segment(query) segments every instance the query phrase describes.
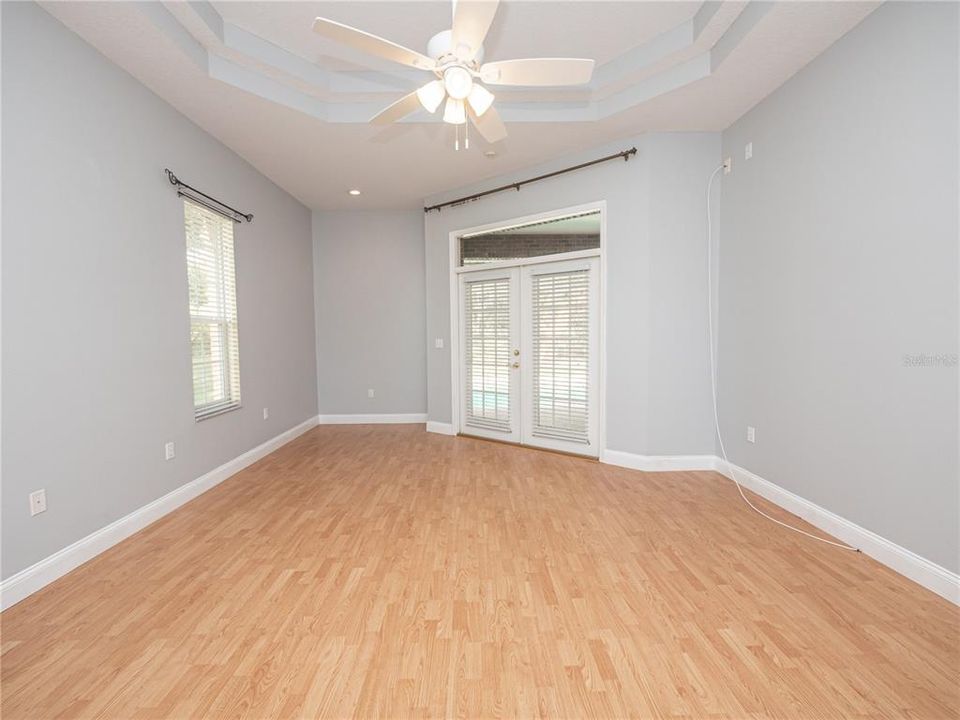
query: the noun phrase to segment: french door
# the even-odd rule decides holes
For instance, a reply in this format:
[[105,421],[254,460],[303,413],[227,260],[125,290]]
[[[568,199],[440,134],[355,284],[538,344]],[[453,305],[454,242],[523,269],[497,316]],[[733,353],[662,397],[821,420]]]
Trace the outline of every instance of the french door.
[[462,273],[460,277],[461,345],[460,371],[461,385],[459,429],[461,433],[591,456],[598,456],[599,334],[599,258],[590,257]]

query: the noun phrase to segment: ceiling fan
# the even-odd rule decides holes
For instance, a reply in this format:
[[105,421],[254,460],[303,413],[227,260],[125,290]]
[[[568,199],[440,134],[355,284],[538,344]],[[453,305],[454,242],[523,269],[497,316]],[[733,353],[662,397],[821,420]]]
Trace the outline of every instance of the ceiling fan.
[[[529,58],[483,63],[483,43],[498,7],[498,0],[453,0],[452,28],[438,33],[429,40],[426,55],[377,36],[326,18],[316,18],[312,29],[320,35],[375,56],[432,73],[436,78],[397,101],[371,119],[371,123],[384,125],[397,121],[421,107],[434,114],[444,102],[443,121],[458,126],[465,125],[465,146],[469,147],[466,129],[468,118],[489,144],[505,139],[507,131],[493,104],[494,96],[483,84],[511,86],[567,86],[588,83],[592,74],[595,60],[574,58]],[[459,127],[457,131],[457,149],[459,149]]]

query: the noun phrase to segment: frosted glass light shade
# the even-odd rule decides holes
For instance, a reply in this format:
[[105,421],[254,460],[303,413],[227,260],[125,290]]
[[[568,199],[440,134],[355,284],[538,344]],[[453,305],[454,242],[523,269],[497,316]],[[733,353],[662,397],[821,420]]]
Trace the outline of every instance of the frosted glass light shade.
[[446,94],[442,81],[438,80],[434,80],[426,84],[417,90],[417,96],[421,104],[428,112],[433,113],[438,109]]
[[468,97],[468,101],[470,105],[477,117],[482,116],[490,107],[494,99],[494,95],[488,91],[485,87],[475,83]]
[[473,79],[470,73],[466,68],[455,65],[444,71],[443,78],[443,83],[447,93],[451,97],[457,100],[462,100],[467,98],[470,93],[473,86]]
[[458,125],[466,123],[466,112],[463,100],[459,100],[449,97],[446,103],[443,119],[446,123]]

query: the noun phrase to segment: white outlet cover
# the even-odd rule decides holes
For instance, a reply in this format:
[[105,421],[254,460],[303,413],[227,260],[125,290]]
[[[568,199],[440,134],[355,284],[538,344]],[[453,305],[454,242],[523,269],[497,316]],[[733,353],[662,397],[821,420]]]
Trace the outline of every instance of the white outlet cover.
[[269,418],[269,410],[266,406],[263,409],[263,419],[266,420]]
[[745,160],[748,160],[752,158],[753,149],[752,146],[752,142],[748,142],[745,146],[744,152]]
[[732,159],[728,157],[725,160],[723,164],[724,170],[724,174],[730,174],[732,171]]
[[444,346],[444,342],[443,338],[436,338],[435,341],[435,348],[438,349],[442,349]]
[[748,426],[746,436],[747,434],[747,441],[751,443],[755,443],[755,428],[751,426]]
[[168,460],[174,459],[175,455],[175,446],[174,442],[167,442],[164,449],[165,451],[165,459]]
[[373,398],[375,397],[375,393],[374,389],[368,389],[367,394],[368,398]]
[[29,494],[30,512],[32,517],[33,516],[46,511],[47,507],[46,502],[45,489],[40,489]]

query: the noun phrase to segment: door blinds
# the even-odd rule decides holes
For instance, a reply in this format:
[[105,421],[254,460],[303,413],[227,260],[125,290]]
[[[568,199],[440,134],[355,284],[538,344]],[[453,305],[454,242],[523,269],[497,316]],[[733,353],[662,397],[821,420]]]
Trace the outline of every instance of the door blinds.
[[184,204],[186,234],[194,408],[196,420],[201,420],[240,406],[239,356],[233,230],[234,222],[185,199]]
[[476,427],[511,432],[510,378],[511,340],[510,278],[485,279],[464,282],[466,393],[466,425]]
[[532,276],[533,425],[532,432],[535,436],[588,443],[590,391],[589,370],[590,326],[590,270],[573,271]]

